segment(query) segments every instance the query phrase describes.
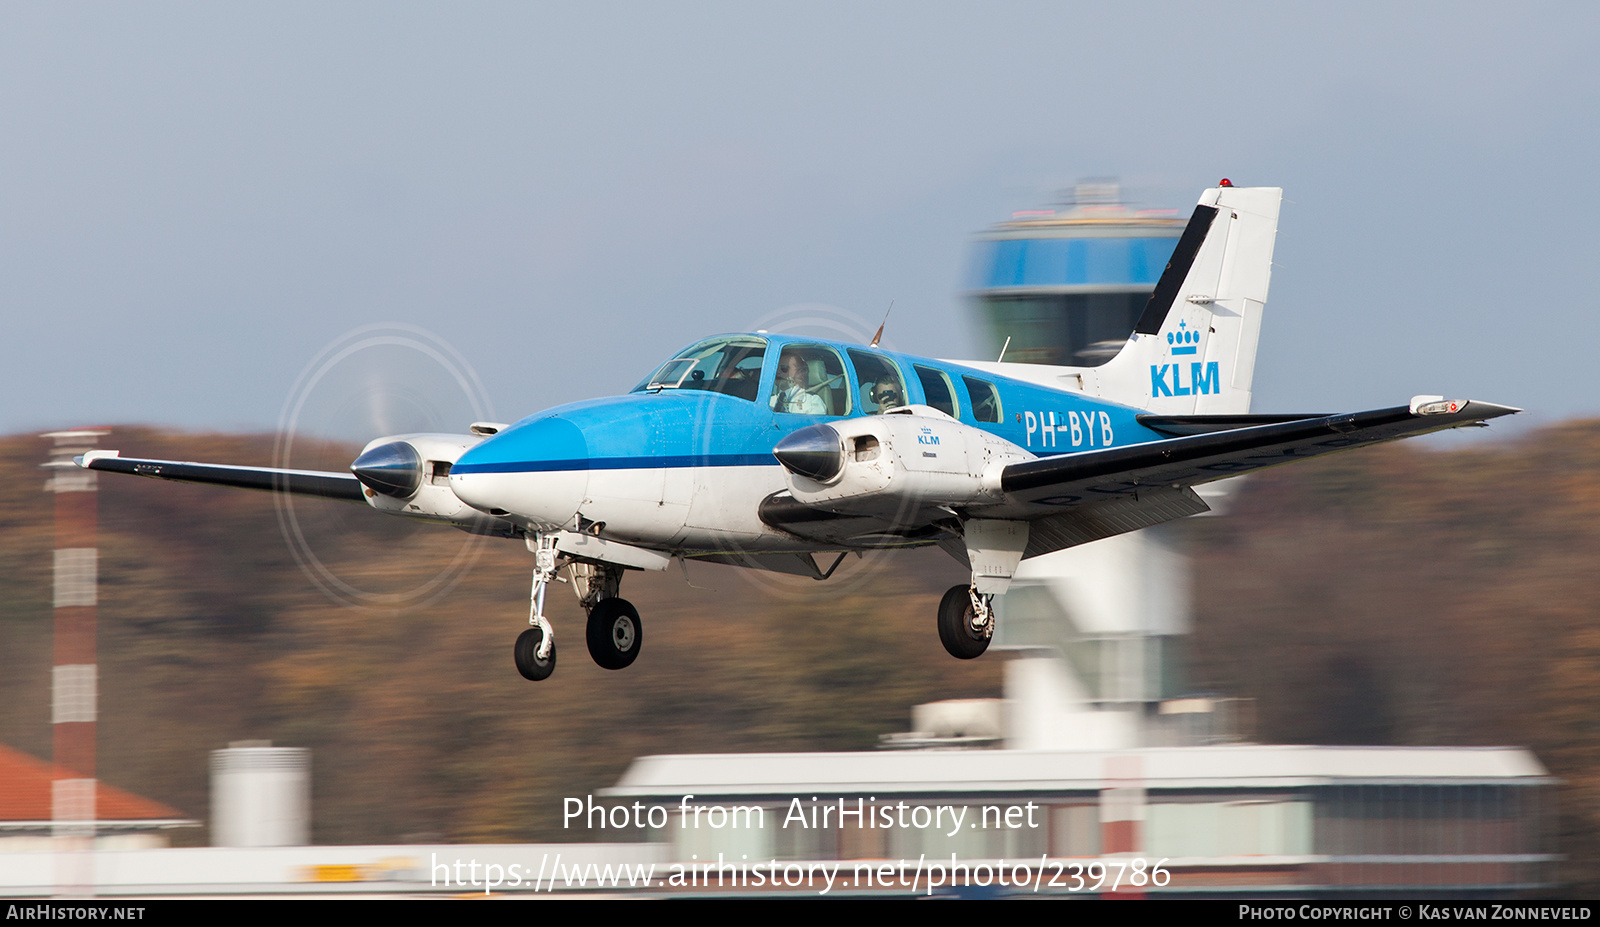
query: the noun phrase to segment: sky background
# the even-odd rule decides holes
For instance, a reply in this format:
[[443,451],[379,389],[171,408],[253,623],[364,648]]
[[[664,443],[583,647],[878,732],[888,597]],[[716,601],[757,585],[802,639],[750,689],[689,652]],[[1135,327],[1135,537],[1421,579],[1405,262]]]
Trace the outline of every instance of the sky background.
[[[1600,209],[1600,7],[1581,4],[1225,4],[386,4],[4,4],[0,18],[0,433],[132,422],[193,429],[274,430],[307,372],[363,325],[418,326],[455,350],[500,421],[551,405],[625,390],[676,349],[706,334],[822,318],[871,330],[894,299],[888,346],[938,357],[974,356],[979,340],[962,293],[971,272],[971,235],[1018,210],[1048,206],[1079,177],[1115,175],[1138,206],[1183,210],[1219,178],[1286,189],[1256,381],[1256,411],[1336,411],[1396,405],[1421,392],[1523,405],[1520,428],[1600,413],[1594,381]],[[369,393],[440,379],[414,344],[367,372]],[[325,408],[349,407],[350,369],[317,381]]]

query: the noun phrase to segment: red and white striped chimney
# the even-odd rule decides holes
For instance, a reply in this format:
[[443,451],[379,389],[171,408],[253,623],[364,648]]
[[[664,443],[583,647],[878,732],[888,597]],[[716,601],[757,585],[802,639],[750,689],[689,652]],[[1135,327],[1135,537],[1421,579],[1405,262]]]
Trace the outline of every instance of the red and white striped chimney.
[[52,472],[45,488],[55,494],[54,608],[54,663],[52,677],[53,762],[52,815],[54,835],[72,842],[67,855],[79,864],[66,866],[58,873],[62,888],[75,895],[93,891],[92,863],[89,854],[69,851],[92,849],[96,817],[95,761],[97,698],[96,626],[97,579],[97,489],[95,473],[77,467],[71,458],[94,448],[99,438],[109,433],[108,429],[92,428],[47,433],[43,437],[54,441],[46,467]]

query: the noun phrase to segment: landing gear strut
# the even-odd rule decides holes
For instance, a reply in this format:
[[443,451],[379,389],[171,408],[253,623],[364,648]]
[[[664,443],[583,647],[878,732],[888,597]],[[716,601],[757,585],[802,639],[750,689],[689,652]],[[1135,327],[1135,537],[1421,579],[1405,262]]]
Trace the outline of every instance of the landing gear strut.
[[553,629],[542,613],[547,584],[555,578],[559,565],[555,536],[542,534],[529,537],[528,545],[535,555],[529,622],[532,626],[519,635],[514,648],[514,661],[521,675],[532,681],[544,680],[553,672],[556,660]]
[[551,581],[568,581],[556,575],[562,568],[566,569],[580,604],[588,614],[586,639],[591,656],[601,668],[614,670],[628,667],[638,655],[642,641],[642,624],[635,606],[618,596],[623,568],[614,564],[574,559],[558,552],[556,535],[536,534],[529,537],[528,546],[535,556],[529,622],[531,626],[518,637],[514,651],[514,659],[519,672],[527,679],[536,681],[546,679],[554,669],[556,655],[552,627],[543,614],[545,591]]
[[957,659],[973,659],[983,654],[989,645],[996,625],[992,605],[993,595],[979,594],[974,587],[958,585],[947,590],[940,604],[938,614],[938,627],[941,641],[949,654]]

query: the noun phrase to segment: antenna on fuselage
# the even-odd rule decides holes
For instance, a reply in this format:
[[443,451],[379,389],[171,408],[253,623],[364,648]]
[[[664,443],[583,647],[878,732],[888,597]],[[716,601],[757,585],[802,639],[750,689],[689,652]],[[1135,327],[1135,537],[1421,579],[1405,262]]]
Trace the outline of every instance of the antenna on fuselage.
[[997,360],[997,363],[1003,362],[1004,356],[1009,346],[1012,337],[1008,335]]
[[891,299],[888,309],[887,309],[882,323],[870,342],[869,347],[874,348],[878,348],[887,321],[895,300]]

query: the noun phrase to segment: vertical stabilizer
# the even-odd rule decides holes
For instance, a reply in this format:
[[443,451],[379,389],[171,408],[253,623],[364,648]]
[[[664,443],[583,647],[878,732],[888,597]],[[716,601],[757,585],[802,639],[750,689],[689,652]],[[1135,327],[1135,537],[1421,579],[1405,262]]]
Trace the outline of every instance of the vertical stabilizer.
[[1282,188],[1241,188],[1223,186],[1205,190],[1128,343],[1116,357],[1102,366],[1081,372],[1084,392],[1162,414],[1240,414],[1250,410],[1254,365],[1263,308],[1267,298]]

